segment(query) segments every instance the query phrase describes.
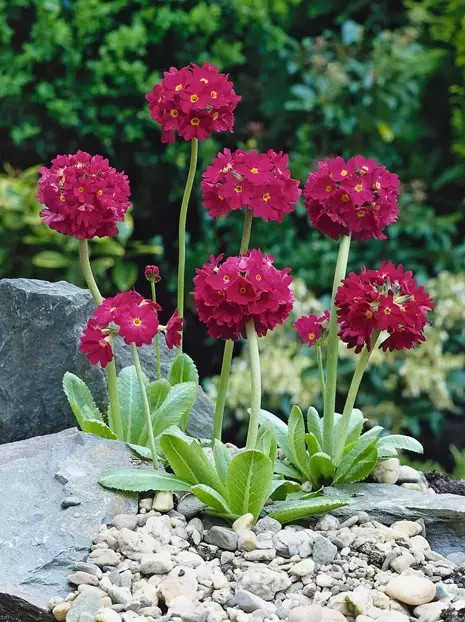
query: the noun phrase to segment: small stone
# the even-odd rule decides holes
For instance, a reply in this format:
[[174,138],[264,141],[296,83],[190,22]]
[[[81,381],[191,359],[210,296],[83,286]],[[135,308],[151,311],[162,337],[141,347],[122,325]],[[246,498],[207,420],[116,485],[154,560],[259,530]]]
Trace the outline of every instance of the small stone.
[[320,518],[315,526],[315,530],[320,531],[334,531],[340,528],[340,520],[330,514],[327,514]]
[[80,594],[76,599],[72,601],[71,606],[66,616],[66,622],[80,622],[86,617],[90,616],[93,621],[101,606],[101,598],[97,593],[91,592],[86,592]]
[[343,614],[338,611],[327,608],[317,604],[315,605],[301,606],[292,609],[289,614],[288,622],[347,622],[347,618]]
[[213,526],[207,533],[204,540],[209,544],[217,546],[223,550],[236,551],[238,547],[238,536],[236,532],[229,528],[218,526]]
[[409,617],[402,613],[395,611],[391,611],[381,615],[380,617],[376,618],[376,622],[409,622]]
[[234,531],[239,532],[245,530],[249,530],[252,528],[254,521],[254,516],[250,513],[246,513],[234,521],[232,528]]
[[64,498],[60,506],[64,509],[71,507],[77,506],[81,504],[81,502],[78,498],[71,496]]
[[62,622],[66,620],[67,614],[71,607],[71,602],[63,602],[58,604],[53,608],[52,613],[55,619],[59,622]]
[[146,526],[149,533],[154,537],[156,541],[163,545],[169,544],[172,536],[172,529],[171,520],[169,516],[164,515],[162,516],[156,516],[150,517],[148,521]]
[[118,530],[125,528],[134,531],[138,524],[138,520],[136,515],[126,514],[117,514],[113,519],[112,523],[114,527]]
[[117,566],[119,562],[120,558],[114,550],[110,549],[96,549],[90,553],[87,559],[88,562],[100,567],[105,566]]
[[206,622],[208,612],[203,605],[185,596],[180,595],[171,600],[169,607],[169,613],[172,619],[180,618],[184,622]]
[[189,493],[183,496],[181,500],[178,502],[177,509],[178,512],[184,515],[187,520],[191,519],[199,514],[204,510],[206,506],[194,495]]
[[172,570],[175,564],[171,559],[171,554],[163,552],[161,553],[143,555],[140,564],[140,572],[145,575],[162,574],[167,574]]
[[142,498],[139,502],[139,509],[142,511],[147,512],[151,510],[153,501],[152,497],[144,497],[146,498]]
[[414,611],[414,615],[419,618],[419,622],[437,622],[441,619],[441,615],[444,610],[448,609],[449,605],[448,603],[440,602],[432,602],[415,607]]
[[325,573],[319,573],[316,579],[316,584],[320,587],[324,588],[328,588],[333,586],[335,582],[335,580],[327,574]]
[[195,571],[191,568],[182,566],[178,566],[171,571],[168,576],[159,586],[159,591],[168,607],[169,607],[172,600],[178,596],[185,596],[186,598],[195,599],[198,586],[198,583]]
[[413,549],[424,554],[430,551],[430,546],[428,542],[423,536],[418,535],[409,539],[409,542]]
[[267,532],[278,533],[282,528],[281,524],[276,520],[268,516],[258,520],[256,524],[254,529],[256,534]]
[[291,581],[287,575],[283,572],[272,570],[266,567],[249,568],[242,576],[238,582],[238,588],[248,591],[267,601],[271,601],[275,597],[276,593],[285,590],[291,585]]
[[313,574],[315,566],[315,562],[311,559],[307,558],[295,564],[290,568],[289,572],[294,576],[301,577]]
[[246,590],[241,589],[237,590],[233,601],[235,606],[239,607],[243,611],[247,613],[251,613],[257,610],[262,609],[270,613],[276,613],[276,606],[268,602],[267,602],[258,596]]
[[105,608],[98,611],[94,622],[121,622],[122,618],[118,613],[110,608]]
[[276,556],[276,549],[267,549],[259,550],[260,549],[252,551],[246,552],[244,554],[244,559],[248,561],[259,562],[268,562],[273,560]]
[[452,552],[447,555],[447,559],[448,559],[458,566],[465,566],[465,552],[457,551],[453,551],[455,552]]
[[398,481],[399,484],[408,483],[417,483],[421,481],[422,474],[418,471],[412,467],[404,465],[400,467]]
[[434,599],[436,592],[436,588],[433,582],[428,579],[416,576],[399,576],[390,580],[386,588],[386,594],[392,598],[409,605],[420,605],[428,603]]
[[102,577],[102,571],[97,565],[89,563],[83,562],[78,562],[76,565],[76,570],[79,571],[83,571],[95,576],[99,579],[103,578]]
[[[187,566],[192,568],[196,568],[205,563],[202,557],[196,553],[189,551],[182,550],[178,553],[175,558],[178,565]],[[233,556],[234,559],[234,553]]]
[[396,558],[391,561],[390,566],[394,571],[400,574],[415,563],[415,558],[412,554],[408,552],[403,552],[400,556]]
[[152,509],[159,512],[166,513],[171,511],[174,507],[173,493],[168,491],[160,491],[155,494],[153,502]]
[[97,577],[86,572],[82,571],[77,571],[67,577],[68,582],[74,585],[79,585],[83,584],[95,586],[97,587],[99,585],[99,581]]
[[410,483],[406,482],[408,483],[402,483],[400,487],[410,490],[422,492],[422,488],[420,484],[416,483]]
[[116,586],[114,584],[108,592],[114,603],[121,604],[125,605],[131,602],[132,598],[131,592],[130,592],[129,588]]
[[346,595],[346,602],[350,611],[356,615],[368,615],[368,613],[374,604],[373,599],[368,591],[364,589],[358,589],[353,592],[348,592]]
[[392,524],[391,528],[401,533],[410,538],[411,537],[421,534],[422,530],[422,526],[417,522],[405,520],[401,520],[403,521],[398,521]]
[[383,461],[379,462],[373,472],[373,476],[376,481],[380,483],[391,484],[396,484],[399,478],[400,468],[400,459],[393,457]]
[[238,546],[239,550],[244,551],[252,551],[257,549],[257,537],[252,530],[236,530],[238,537]]
[[313,547],[312,557],[315,563],[319,565],[323,565],[327,564],[331,562],[335,559],[337,552],[337,547],[333,544],[326,538],[322,536],[318,535],[315,540]]

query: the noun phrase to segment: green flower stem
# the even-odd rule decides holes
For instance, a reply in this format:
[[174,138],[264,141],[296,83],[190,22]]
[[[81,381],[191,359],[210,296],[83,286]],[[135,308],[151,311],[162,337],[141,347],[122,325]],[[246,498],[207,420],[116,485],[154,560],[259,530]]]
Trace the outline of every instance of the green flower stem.
[[258,434],[261,403],[261,379],[260,360],[258,342],[258,338],[253,319],[246,324],[246,331],[248,343],[251,378],[251,404],[250,415],[246,445],[246,449],[255,449]]
[[229,381],[231,364],[234,345],[234,341],[228,339],[225,343],[222,362],[221,373],[218,389],[218,393],[215,405],[213,424],[213,442],[216,440],[221,440],[225,406]]
[[149,440],[153,464],[154,469],[158,469],[159,465],[157,456],[156,447],[149,404],[145,386],[144,380],[137,348],[135,343],[131,343],[132,354],[140,389],[142,397],[143,408],[146,418]]
[[198,140],[194,137],[191,141],[191,157],[187,180],[182,200],[179,223],[178,242],[178,272],[177,295],[177,306],[180,319],[184,317],[184,290],[185,272],[186,234],[186,228],[188,207],[196,171],[198,154]]
[[332,456],[333,452],[333,440],[337,377],[338,353],[338,347],[339,346],[337,316],[335,302],[336,293],[339,286],[346,273],[347,266],[350,247],[350,236],[342,236],[341,238],[335,272],[332,292],[330,316],[327,352],[327,360],[326,389],[324,399],[323,440],[323,449],[328,455]]
[[[161,379],[161,369],[160,346],[160,336],[158,331],[155,337],[155,348],[156,366],[157,380]],[[150,283],[151,289],[152,299],[156,304],[156,293],[155,282],[151,281]]]
[[[225,342],[222,362],[221,373],[218,389],[218,393],[216,401],[213,423],[213,442],[216,440],[221,440],[224,415],[227,394],[229,382],[231,365],[233,353],[234,343],[231,339]],[[245,207],[245,216],[240,247],[240,254],[247,252],[250,240],[253,217],[253,211]]]
[[[106,365],[106,371],[107,383],[110,409],[109,422],[118,439],[124,440],[123,429],[117,387],[117,378],[115,360],[114,359]],[[97,306],[101,304],[103,300],[92,271],[90,262],[89,253],[88,240],[79,240],[81,266],[87,284]],[[112,340],[110,337],[110,344],[113,348]]]
[[324,368],[323,361],[322,347],[321,346],[317,346],[317,355],[320,377],[320,382],[322,394],[324,397],[326,389],[326,384]]
[[334,461],[335,466],[339,465],[342,459],[345,447],[351,415],[353,410],[360,385],[371,355],[376,346],[379,332],[374,334],[372,339],[373,347],[369,350],[365,347],[361,353],[351,382],[344,407],[337,440]]

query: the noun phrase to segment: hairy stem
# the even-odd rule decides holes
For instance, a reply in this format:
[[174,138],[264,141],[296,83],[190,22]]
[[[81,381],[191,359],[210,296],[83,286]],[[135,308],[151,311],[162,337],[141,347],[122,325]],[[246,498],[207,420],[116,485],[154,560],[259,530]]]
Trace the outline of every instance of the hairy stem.
[[326,389],[326,382],[324,369],[323,360],[322,348],[321,346],[317,346],[317,355],[320,377],[320,381],[321,389],[323,397],[324,397]]
[[184,317],[184,295],[185,273],[186,233],[187,213],[197,165],[198,149],[198,140],[194,137],[191,141],[191,156],[187,180],[182,200],[179,221],[178,244],[178,271],[177,294],[177,306],[180,319]]
[[[106,369],[107,384],[110,409],[109,422],[114,432],[120,440],[124,440],[123,429],[117,389],[117,379],[115,359],[113,356],[113,360],[107,364]],[[79,240],[81,266],[85,280],[97,306],[101,304],[103,300],[93,274],[90,262],[88,240]],[[113,349],[112,339],[110,339],[110,344]]]
[[131,346],[133,358],[142,398],[143,408],[146,419],[149,441],[154,469],[158,469],[159,465],[157,456],[155,440],[153,432],[152,422],[149,403],[147,395],[142,371],[139,357],[136,345],[132,342]]
[[326,389],[324,399],[323,440],[324,450],[328,455],[332,456],[333,452],[333,438],[337,380],[338,350],[339,341],[338,336],[338,327],[335,300],[336,293],[339,286],[346,273],[347,266],[350,247],[350,236],[341,236],[340,243],[333,284],[328,337],[327,358]]
[[[160,346],[160,336],[158,330],[155,339],[155,348],[156,368],[157,380],[161,379],[161,369]],[[151,281],[150,283],[151,289],[152,299],[156,304],[156,293],[155,282]]]
[[253,319],[246,324],[246,330],[249,352],[249,358],[251,377],[251,404],[250,415],[246,445],[246,449],[255,449],[258,434],[261,403],[261,379],[260,360],[258,342],[258,337]]

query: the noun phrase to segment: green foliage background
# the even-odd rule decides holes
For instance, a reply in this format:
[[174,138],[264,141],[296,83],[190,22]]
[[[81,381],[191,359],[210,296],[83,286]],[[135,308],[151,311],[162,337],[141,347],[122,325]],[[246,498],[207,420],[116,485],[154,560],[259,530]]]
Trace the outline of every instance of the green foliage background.
[[[354,244],[350,268],[387,259],[405,263],[423,282],[445,270],[452,274],[465,272],[464,213],[465,160],[465,5],[462,0],[333,0],[202,0],[111,0],[0,0],[0,158],[22,170],[78,148],[108,156],[115,167],[126,171],[132,181],[134,222],[111,247],[93,247],[107,292],[134,284],[138,268],[154,258],[163,265],[162,302],[169,306],[173,299],[177,215],[185,178],[188,147],[183,141],[168,147],[161,145],[159,128],[150,120],[143,97],[169,66],[209,60],[230,74],[243,100],[237,110],[235,135],[220,135],[201,144],[200,169],[204,169],[217,151],[224,146],[284,150],[290,154],[293,174],[304,181],[319,158],[339,154],[347,157],[359,153],[376,158],[399,175],[404,185],[399,222],[389,230],[389,241]],[[41,231],[31,189],[32,170],[19,178],[11,171],[0,180],[0,276],[79,279],[70,241]],[[317,297],[327,295],[337,250],[335,243],[309,228],[302,204],[283,224],[254,222],[253,243],[276,255],[278,265],[290,265]],[[188,275],[211,253],[237,251],[242,223],[238,212],[219,222],[209,220],[196,192],[189,215]],[[208,341],[191,316],[187,347],[198,361],[202,376],[217,370],[222,348]],[[463,347],[463,334],[451,349]]]

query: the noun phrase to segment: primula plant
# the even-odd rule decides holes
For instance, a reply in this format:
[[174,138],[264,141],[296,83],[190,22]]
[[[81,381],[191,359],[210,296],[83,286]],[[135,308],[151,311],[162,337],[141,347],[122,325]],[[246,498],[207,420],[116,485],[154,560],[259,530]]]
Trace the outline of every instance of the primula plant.
[[[310,406],[306,419],[298,406],[293,407],[287,425],[261,408],[261,380],[259,339],[288,320],[293,304],[291,268],[275,266],[274,257],[250,246],[254,216],[279,223],[293,210],[301,194],[298,180],[292,179],[286,154],[269,150],[265,153],[223,150],[201,176],[202,203],[212,217],[228,217],[232,211],[242,210],[245,219],[237,256],[212,256],[195,274],[192,295],[196,312],[212,338],[225,341],[222,368],[214,415],[212,439],[192,439],[185,432],[198,389],[198,375],[194,362],[182,351],[185,297],[185,238],[188,206],[196,172],[198,144],[214,132],[233,131],[235,108],[240,100],[227,76],[208,63],[169,70],[147,96],[151,117],[162,127],[161,142],[173,143],[177,136],[191,142],[191,159],[179,216],[177,306],[168,320],[156,299],[156,285],[161,278],[158,266],[148,265],[144,272],[151,289],[148,299],[132,289],[103,300],[92,272],[87,241],[95,237],[114,236],[130,205],[128,176],[112,168],[104,158],[81,152],[55,158],[50,168],[41,169],[38,198],[45,207],[41,213],[44,223],[63,234],[79,239],[82,270],[97,306],[82,333],[80,348],[90,362],[107,370],[108,410],[102,414],[83,381],[67,372],[62,385],[82,430],[125,442],[142,457],[152,460],[154,470],[122,470],[103,475],[101,482],[106,487],[132,491],[188,491],[199,499],[210,513],[231,520],[250,512],[256,520],[264,509],[284,524],[347,503],[345,495],[322,495],[323,485],[358,481],[369,476],[379,459],[396,454],[396,448],[422,450],[415,440],[400,436],[385,436],[379,426],[364,432],[363,414],[354,408],[360,383],[374,347],[386,350],[409,348],[421,342],[432,300],[403,267],[386,262],[377,270],[364,269],[345,278],[351,240],[385,239],[384,229],[397,219],[398,178],[374,161],[357,155],[346,162],[340,157],[320,163],[305,185],[304,198],[312,225],[340,243],[330,308],[320,316],[301,317],[293,324],[304,342],[317,349],[324,406],[323,418]],[[234,341],[248,341],[251,396],[246,448],[233,450],[221,441]],[[335,413],[338,349],[342,342],[360,355],[342,415]],[[116,372],[116,339],[130,346],[134,364]],[[178,350],[165,379],[161,374],[161,335],[169,348]],[[142,369],[138,349],[144,345],[154,349],[154,370]]]

